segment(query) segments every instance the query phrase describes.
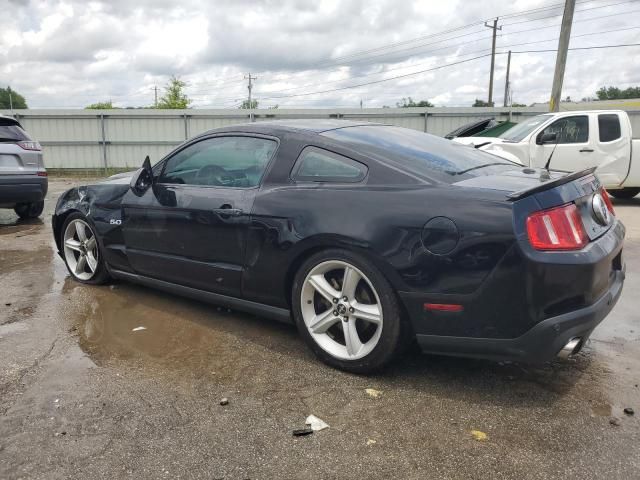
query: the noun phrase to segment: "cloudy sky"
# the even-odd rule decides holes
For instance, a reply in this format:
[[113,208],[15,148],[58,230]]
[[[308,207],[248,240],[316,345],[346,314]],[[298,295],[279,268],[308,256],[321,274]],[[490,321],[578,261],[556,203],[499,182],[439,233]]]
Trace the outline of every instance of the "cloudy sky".
[[[30,108],[81,107],[93,102],[111,100],[118,106],[143,106],[153,104],[153,86],[163,87],[172,74],[187,82],[187,92],[195,108],[235,108],[247,95],[245,75],[250,72],[257,77],[253,92],[262,107],[358,107],[361,100],[365,107],[393,106],[404,97],[427,99],[438,106],[470,106],[476,98],[487,98],[492,30],[483,26],[484,21],[499,16],[494,99],[502,103],[507,56],[501,53],[513,49],[511,76],[514,102],[528,103],[548,100],[556,53],[538,51],[556,49],[563,2],[556,0],[471,1],[347,0],[230,0],[224,1],[166,0],[56,1],[0,0],[4,20],[0,32],[0,86],[10,85],[26,97]],[[640,86],[640,46],[569,51],[563,94],[575,99],[593,95],[601,85]],[[570,48],[640,43],[640,0],[577,0]]]

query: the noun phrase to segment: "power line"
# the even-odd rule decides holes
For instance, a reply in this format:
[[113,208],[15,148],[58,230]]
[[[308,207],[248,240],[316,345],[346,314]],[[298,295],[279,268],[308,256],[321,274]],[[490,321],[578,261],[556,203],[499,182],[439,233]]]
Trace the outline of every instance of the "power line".
[[375,84],[397,79],[428,72],[472,61],[478,59],[487,57],[491,54],[486,54],[467,59],[419,71],[378,80],[355,85],[346,86],[322,91],[304,93],[279,96],[263,97],[263,99],[271,99],[286,98],[304,96],[326,93],[354,88],[357,87]]
[[[420,63],[393,68],[389,68],[385,70],[368,74],[360,75],[333,81],[303,85],[269,92],[263,92],[258,95],[280,94],[280,93],[299,89],[339,83],[359,78],[365,78],[388,73],[388,72],[413,68],[433,62],[429,61]],[[572,38],[576,38],[595,35],[611,33],[640,28],[639,26],[625,28],[608,30],[600,32],[594,32],[572,36]],[[524,42],[506,45],[501,45],[500,48],[510,48],[520,46],[553,41],[557,41],[559,37],[548,38],[548,39],[529,42]],[[445,49],[457,47],[477,42],[470,41],[433,50],[429,50],[428,53]],[[465,55],[473,55],[487,52],[487,48],[466,53]]]
[[[640,43],[633,43],[629,44],[604,45],[584,47],[576,47],[568,48],[569,51],[590,50],[596,49],[619,48],[638,46],[640,46]],[[512,51],[512,53],[535,53],[556,52],[558,49],[546,49],[542,50],[534,50],[516,51]],[[505,54],[508,52],[497,52],[497,54]]]
[[[486,54],[455,62],[419,71],[396,76],[355,85],[351,85],[327,90],[279,96],[262,97],[264,99],[273,99],[297,97],[334,92],[364,86],[381,83],[424,73],[465,63],[492,55],[488,53]],[[636,46],[640,46],[640,43],[624,44],[569,48],[569,50],[585,50],[611,48],[616,48]],[[556,52],[556,49],[548,50],[514,51],[511,53],[553,52]],[[496,54],[506,54],[509,52],[496,52]]]

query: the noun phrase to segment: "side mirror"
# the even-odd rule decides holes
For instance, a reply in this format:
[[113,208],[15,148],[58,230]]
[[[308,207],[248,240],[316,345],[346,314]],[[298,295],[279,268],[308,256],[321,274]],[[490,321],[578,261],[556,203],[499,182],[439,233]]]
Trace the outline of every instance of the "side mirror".
[[130,188],[136,196],[142,196],[151,186],[153,182],[153,173],[150,162],[149,156],[147,156],[144,161],[142,167],[136,171],[136,172],[132,177],[130,184]]
[[551,144],[555,144],[557,141],[557,133],[548,132],[543,134],[538,137],[537,145]]

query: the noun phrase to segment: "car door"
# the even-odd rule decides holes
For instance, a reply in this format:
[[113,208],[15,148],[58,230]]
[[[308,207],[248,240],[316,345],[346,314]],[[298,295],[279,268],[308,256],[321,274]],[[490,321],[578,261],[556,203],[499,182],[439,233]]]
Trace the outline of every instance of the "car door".
[[190,143],[164,160],[160,174],[154,180],[152,187],[139,197],[131,190],[123,200],[123,235],[128,259],[136,273],[165,281],[233,296],[240,296],[247,231],[254,198],[262,177],[278,145],[277,140],[269,137],[238,134],[224,134],[201,139]]
[[624,128],[627,119],[616,112],[604,112],[594,115],[594,122],[597,127],[597,141],[594,142],[594,156],[598,161],[598,166],[597,175],[601,182],[606,186],[616,186],[623,182],[629,172],[631,155],[631,138],[629,134],[629,128]]
[[[550,166],[556,169],[570,171],[581,170],[593,166],[595,161],[592,135],[590,135],[589,115],[578,115],[559,118],[546,127],[531,139],[532,157],[533,161],[532,166],[541,168],[545,166],[550,154],[554,151]],[[555,133],[557,143],[541,144],[542,135]]]

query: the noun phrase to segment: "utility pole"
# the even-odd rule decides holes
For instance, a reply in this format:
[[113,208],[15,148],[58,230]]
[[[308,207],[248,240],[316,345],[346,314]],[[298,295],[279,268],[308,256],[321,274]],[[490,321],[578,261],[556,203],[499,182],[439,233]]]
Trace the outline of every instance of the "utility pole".
[[509,94],[510,87],[509,82],[510,70],[511,50],[509,50],[508,53],[508,57],[506,73],[505,87],[504,96],[504,102],[503,106],[506,107],[508,106]]
[[489,87],[488,102],[489,106],[493,106],[493,82],[494,74],[495,58],[496,38],[497,30],[502,30],[502,27],[497,27],[498,21],[498,17],[493,21],[493,25],[487,24],[486,21],[484,25],[487,27],[492,28],[493,32],[492,41],[491,68],[490,73],[490,80]]
[[253,80],[257,80],[257,77],[252,77],[251,73],[249,73],[248,76],[243,77],[248,80],[248,103],[247,108],[251,109],[252,107],[252,90],[253,86],[252,82]]
[[8,92],[10,108],[11,113],[13,114],[12,94],[11,88],[9,85],[7,88]]
[[155,86],[152,88],[154,91],[154,107],[157,108],[158,106],[158,89],[157,85],[153,85]]
[[573,17],[575,5],[575,0],[566,0],[563,16],[556,60],[555,70],[549,107],[551,112],[555,112],[559,111],[562,89],[564,75]]

